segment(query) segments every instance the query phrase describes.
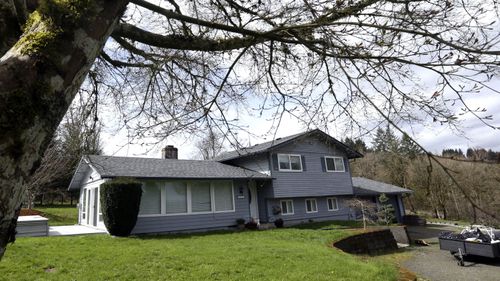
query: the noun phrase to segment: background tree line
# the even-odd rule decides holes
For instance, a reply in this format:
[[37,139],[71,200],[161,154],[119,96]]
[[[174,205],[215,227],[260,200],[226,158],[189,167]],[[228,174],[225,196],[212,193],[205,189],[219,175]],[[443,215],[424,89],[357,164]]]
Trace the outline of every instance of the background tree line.
[[43,156],[40,166],[26,184],[25,206],[31,210],[35,204],[54,204],[54,201],[63,204],[68,202],[72,204],[74,198],[78,198],[78,194],[71,194],[67,189],[74,173],[83,155],[102,153],[102,145],[100,141],[101,126],[91,116],[91,111],[86,105],[81,105],[70,108],[63,121],[56,132]]
[[[351,164],[353,176],[359,176],[382,181],[413,190],[415,192],[410,196],[405,198],[405,206],[409,211],[442,219],[461,220],[473,223],[481,223],[499,225],[500,222],[478,211],[478,206],[493,213],[499,213],[500,209],[500,187],[500,166],[492,157],[488,158],[488,154],[493,155],[484,149],[468,149],[466,154],[461,153],[461,150],[451,149],[444,149],[440,157],[430,158],[415,145],[407,135],[398,136],[389,128],[377,130],[370,147],[361,140],[354,141],[348,138],[344,139],[345,143],[365,154],[364,158],[354,160]],[[440,161],[457,182],[461,186],[466,190],[466,195],[470,197],[477,206],[470,204],[470,200],[460,191],[446,172],[436,161]],[[478,160],[485,160],[479,163]]]

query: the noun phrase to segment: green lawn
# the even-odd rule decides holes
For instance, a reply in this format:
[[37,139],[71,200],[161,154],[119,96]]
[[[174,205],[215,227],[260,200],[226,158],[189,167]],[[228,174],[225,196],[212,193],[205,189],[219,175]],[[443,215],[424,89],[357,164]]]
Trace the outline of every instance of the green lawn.
[[68,225],[72,225],[77,224],[78,216],[78,210],[76,206],[64,205],[54,205],[50,206],[44,206],[36,207],[35,209],[42,212],[44,217],[49,218],[49,225],[51,226]]
[[[330,230],[295,228],[286,228],[263,231],[219,232],[204,234],[152,236],[144,237],[116,238],[106,235],[75,236],[70,237],[20,238],[13,244],[9,246],[4,258],[0,263],[0,280],[239,280],[397,280],[398,271],[394,263],[382,258],[356,257],[331,247],[331,242],[351,234],[350,230]],[[323,228],[335,228],[339,225],[329,225],[322,225]]]

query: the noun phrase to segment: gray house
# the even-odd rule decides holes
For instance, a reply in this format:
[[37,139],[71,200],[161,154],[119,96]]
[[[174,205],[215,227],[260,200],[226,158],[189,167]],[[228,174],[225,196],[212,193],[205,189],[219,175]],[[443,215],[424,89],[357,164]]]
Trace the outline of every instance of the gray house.
[[99,186],[107,180],[117,177],[134,177],[144,183],[139,215],[133,234],[204,230],[224,228],[235,225],[237,219],[254,220],[261,223],[268,222],[281,218],[288,224],[310,221],[333,220],[348,220],[356,218],[354,212],[347,206],[346,201],[354,196],[364,197],[376,202],[377,196],[383,193],[388,195],[399,219],[404,215],[404,208],[401,196],[412,191],[399,187],[361,178],[352,178],[348,160],[363,156],[359,153],[320,130],[313,130],[302,133],[226,153],[211,161],[195,160],[177,160],[177,148],[170,146],[163,149],[163,159],[101,156],[86,156],[82,158],[70,184],[69,190],[80,190],[79,224],[103,228],[102,216],[99,204]]

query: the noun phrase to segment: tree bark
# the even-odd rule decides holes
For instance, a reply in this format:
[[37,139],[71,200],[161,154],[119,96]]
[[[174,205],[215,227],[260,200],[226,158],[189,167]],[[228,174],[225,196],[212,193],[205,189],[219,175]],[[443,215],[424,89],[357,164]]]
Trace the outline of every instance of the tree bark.
[[[16,209],[19,208],[25,193],[24,186],[27,180],[35,171],[52,136],[91,67],[124,10],[128,1],[117,1],[95,0],[93,4],[80,7],[74,15],[68,14],[61,15],[61,11],[72,11],[75,6],[81,5],[82,1],[44,1],[45,5],[51,5],[51,7],[39,7],[32,15],[22,37],[17,42],[0,60],[0,132],[0,206],[0,259],[4,254],[7,244],[15,239],[15,224],[17,220]],[[71,9],[62,5],[73,5]]]

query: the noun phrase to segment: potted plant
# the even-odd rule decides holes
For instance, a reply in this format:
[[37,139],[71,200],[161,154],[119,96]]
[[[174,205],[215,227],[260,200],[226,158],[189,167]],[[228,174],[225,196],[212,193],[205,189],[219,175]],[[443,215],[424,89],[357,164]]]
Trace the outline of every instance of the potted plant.
[[238,229],[243,229],[245,226],[245,219],[241,218],[237,219],[236,221]]
[[252,218],[250,221],[245,224],[245,228],[252,230],[257,230],[258,228],[258,223]]
[[274,225],[278,228],[282,228],[284,226],[284,222],[282,218],[279,218],[274,221]]

